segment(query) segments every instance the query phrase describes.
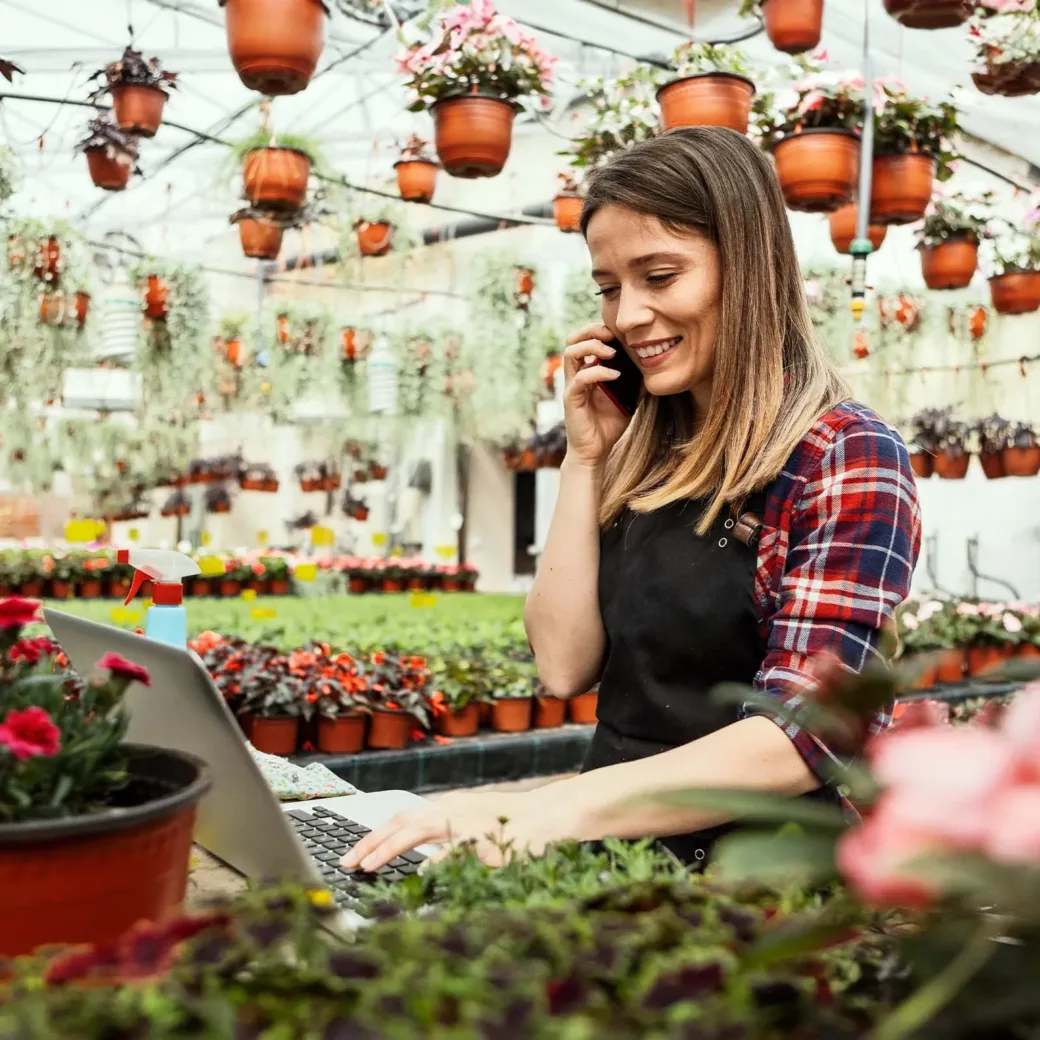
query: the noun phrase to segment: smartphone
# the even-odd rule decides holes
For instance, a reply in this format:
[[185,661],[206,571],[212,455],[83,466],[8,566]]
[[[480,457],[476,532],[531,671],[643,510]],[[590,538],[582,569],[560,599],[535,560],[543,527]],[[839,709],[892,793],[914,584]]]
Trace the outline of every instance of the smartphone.
[[635,413],[643,386],[643,379],[640,368],[629,356],[620,342],[615,339],[607,344],[617,351],[612,358],[598,360],[602,365],[620,372],[620,376],[611,382],[598,384],[603,391],[623,414],[630,417]]

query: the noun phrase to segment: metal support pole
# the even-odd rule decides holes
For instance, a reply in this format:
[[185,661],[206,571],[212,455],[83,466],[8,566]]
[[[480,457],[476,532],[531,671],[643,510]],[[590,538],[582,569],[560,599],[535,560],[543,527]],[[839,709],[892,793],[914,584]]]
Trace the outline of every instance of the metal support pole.
[[867,258],[873,249],[869,236],[874,130],[873,85],[874,78],[870,51],[869,14],[870,5],[864,7],[863,50],[864,107],[858,188],[856,237],[849,248],[853,257],[852,280],[852,298],[849,304],[858,327],[865,309]]

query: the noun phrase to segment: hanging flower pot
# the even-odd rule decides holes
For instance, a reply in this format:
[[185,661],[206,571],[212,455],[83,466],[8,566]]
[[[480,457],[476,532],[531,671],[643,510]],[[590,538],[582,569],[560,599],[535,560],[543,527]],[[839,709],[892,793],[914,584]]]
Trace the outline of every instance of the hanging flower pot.
[[84,327],[88,318],[91,299],[91,295],[82,290],[78,290],[73,297],[73,308],[77,325],[80,329]]
[[408,745],[412,723],[412,716],[405,712],[376,709],[372,712],[366,746],[373,749],[403,749]]
[[949,241],[935,247],[919,247],[923,278],[929,289],[938,290],[962,289],[969,285],[977,269],[978,257],[978,242],[968,239]]
[[872,167],[871,218],[881,224],[905,224],[915,222],[923,217],[932,196],[936,162],[933,156],[920,152],[909,152],[875,156]]
[[393,227],[388,221],[379,221],[371,222],[360,220],[355,225],[359,251],[362,256],[378,257],[386,255],[390,250],[393,237]]
[[435,147],[441,163],[450,176],[467,179],[495,176],[501,172],[509,156],[512,138],[512,128],[516,109],[512,102],[485,95],[467,95],[443,99],[433,105],[432,110],[435,126]]
[[110,88],[115,119],[120,128],[143,137],[149,138],[154,136],[162,122],[164,107],[168,97],[167,93],[161,87],[129,83],[124,83]]
[[122,191],[127,187],[132,171],[132,162],[121,162],[117,159],[110,156],[104,147],[93,147],[85,150],[90,176],[95,186],[110,191]]
[[775,48],[785,53],[796,54],[817,48],[822,34],[823,0],[763,0],[762,11],[767,36]]
[[62,294],[55,292],[49,292],[40,294],[39,303],[39,324],[53,326],[61,325],[65,316],[65,299]]
[[947,449],[936,454],[934,462],[934,469],[935,475],[942,479],[959,480],[964,479],[966,475],[971,456],[966,452]]
[[151,320],[165,320],[168,314],[168,289],[164,279],[156,274],[147,276],[144,304],[145,315]]
[[860,142],[858,136],[851,131],[828,129],[808,129],[781,139],[774,147],[776,170],[787,206],[793,210],[807,212],[831,212],[849,203],[853,197],[858,177]]
[[376,462],[369,463],[367,474],[368,479],[372,481],[381,481],[386,479],[388,471],[386,466]]
[[344,361],[353,362],[357,361],[356,329],[350,327],[346,327],[341,330],[341,353]]
[[312,77],[324,47],[325,24],[328,8],[323,0],[219,0],[221,6],[226,8],[226,25],[229,55],[241,81],[248,89],[270,96],[291,95],[304,90]]
[[[842,254],[850,254],[851,245],[856,236],[856,225],[858,217],[858,206],[853,202],[829,213],[830,236],[836,251]],[[882,246],[887,233],[887,227],[879,224],[869,224],[868,237],[875,252]]]
[[1001,314],[1010,315],[1032,312],[1040,308],[1040,272],[1032,271],[1010,271],[989,279],[991,298],[994,310]]
[[410,160],[402,159],[395,163],[395,167],[400,195],[403,200],[426,203],[432,200],[435,190],[438,165],[430,160]]
[[1024,446],[1013,446],[1004,448],[1002,452],[1003,467],[1007,476],[1024,477],[1036,476],[1040,471],[1040,445]]
[[281,248],[283,236],[283,229],[275,224],[252,218],[244,218],[237,221],[243,253],[247,257],[268,260],[277,259]]
[[334,718],[320,717],[318,724],[318,750],[325,753],[353,754],[363,750],[367,717],[363,714],[357,713]]
[[297,750],[299,739],[299,717],[265,718],[255,717],[250,728],[250,741],[257,750],[269,754],[285,756],[291,755]]
[[571,721],[576,724],[596,724],[597,717],[598,691],[590,691],[573,697],[568,700],[568,713]]
[[969,333],[973,341],[977,341],[981,339],[985,333],[987,321],[987,309],[983,306],[979,305],[972,308],[970,312],[968,321]]
[[885,10],[906,28],[931,30],[954,27],[965,22],[976,4],[967,0],[884,0]]
[[890,328],[898,323],[906,332],[913,332],[918,328],[920,321],[920,309],[915,299],[908,294],[902,293],[892,297],[878,297],[878,306],[880,321],[883,328]]
[[525,309],[529,306],[535,283],[535,271],[527,266],[517,266],[515,273],[515,290],[514,297],[519,308]]
[[500,698],[495,700],[492,705],[491,725],[494,730],[500,732],[524,732],[531,728],[533,698],[529,697],[522,698]]
[[535,697],[533,727],[534,729],[557,728],[563,725],[566,719],[567,703],[564,699],[553,697]]
[[280,345],[287,345],[290,338],[290,323],[287,314],[278,314],[276,321],[276,337]]
[[[980,92],[993,96],[1016,97],[1029,96],[1040,93],[1040,62],[1028,61],[1008,61],[996,63],[987,62],[986,71],[973,71],[971,75],[974,84]],[[981,58],[986,61],[986,44],[980,44]]]
[[563,362],[563,354],[552,354],[547,356],[542,366],[541,375],[544,384],[548,390],[553,391],[555,388],[555,377],[557,372],[562,368]]
[[922,479],[929,479],[933,474],[935,457],[931,452],[917,451],[910,454],[911,467],[915,475]]
[[[252,206],[280,211],[294,211],[300,209],[305,202],[312,161],[309,155],[296,148],[271,146],[248,151],[243,162],[243,176],[245,196]],[[316,0],[305,0],[312,4]]]
[[447,711],[437,716],[437,728],[440,734],[447,737],[471,737],[478,731],[480,718],[479,706],[475,703],[471,703],[459,709]]
[[558,195],[553,200],[553,216],[557,226],[562,231],[568,233],[580,232],[580,224],[584,201],[583,197],[570,195]]
[[658,90],[657,97],[661,111],[661,123],[664,130],[692,126],[721,126],[746,134],[755,90],[754,83],[746,77],[728,72],[695,73],[672,80]]
[[40,242],[33,271],[34,276],[40,279],[51,281],[57,279],[62,269],[62,251],[60,243],[55,236],[50,236]]
[[1002,452],[998,452],[980,451],[978,456],[981,467],[987,479],[1000,479],[1006,476],[1004,465]]

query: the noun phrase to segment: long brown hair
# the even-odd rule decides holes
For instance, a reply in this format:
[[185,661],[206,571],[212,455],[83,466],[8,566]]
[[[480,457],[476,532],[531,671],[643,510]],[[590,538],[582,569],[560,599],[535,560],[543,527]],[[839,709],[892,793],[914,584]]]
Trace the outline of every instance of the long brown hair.
[[720,127],[676,129],[624,151],[590,176],[581,221],[583,234],[599,208],[613,204],[656,218],[673,233],[698,229],[717,245],[721,268],[721,301],[711,401],[706,414],[695,418],[692,393],[660,397],[644,394],[629,427],[610,457],[599,520],[606,527],[627,506],[643,513],[682,499],[709,499],[697,531],[705,534],[722,510],[773,482],[797,445],[819,417],[850,396],[847,388],[815,335],[783,198],[769,160],[744,135]]

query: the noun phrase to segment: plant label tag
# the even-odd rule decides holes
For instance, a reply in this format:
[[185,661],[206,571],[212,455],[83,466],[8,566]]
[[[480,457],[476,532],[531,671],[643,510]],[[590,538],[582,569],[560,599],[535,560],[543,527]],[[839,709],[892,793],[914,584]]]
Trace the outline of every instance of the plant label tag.
[[113,621],[118,624],[136,624],[142,618],[142,611],[123,607],[115,607],[110,611],[110,616]]
[[298,563],[293,571],[293,575],[296,580],[306,582],[311,582],[315,580],[317,576],[317,566],[312,563]]
[[251,618],[257,620],[266,620],[275,618],[278,614],[274,609],[268,608],[255,607],[251,609],[250,614]]
[[436,596],[430,593],[422,592],[412,592],[409,599],[410,606],[414,609],[432,608],[436,603]]
[[251,603],[255,601],[257,597],[257,592],[253,589],[244,589],[241,593],[242,600],[248,603]]
[[139,539],[139,531],[137,527],[133,528],[130,528],[128,532],[128,537],[131,542],[137,542]]
[[439,556],[445,559],[451,559],[456,555],[457,551],[456,547],[451,545],[441,545],[435,547],[434,552]]
[[269,536],[267,530],[261,530],[256,533],[256,539],[257,545],[262,547],[267,545]]
[[69,520],[65,526],[65,540],[71,543],[88,543],[93,541],[98,533],[98,521],[91,519]]
[[388,539],[386,532],[373,532],[371,538],[373,545],[381,547],[387,544]]
[[220,576],[226,573],[225,563],[219,558],[214,556],[206,556],[199,558],[197,562],[200,568],[201,576],[206,577]]
[[207,531],[202,531],[200,537],[200,544],[203,546],[207,546],[211,544],[212,538],[211,534]]
[[313,546],[330,547],[335,544],[335,534],[333,530],[329,528],[321,526],[316,526],[311,529],[311,541]]

